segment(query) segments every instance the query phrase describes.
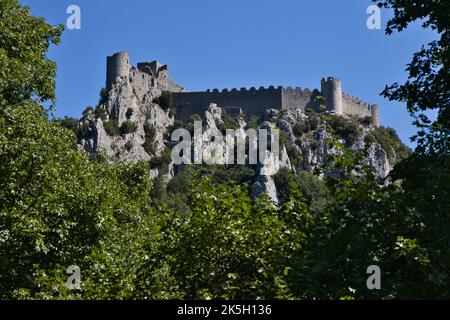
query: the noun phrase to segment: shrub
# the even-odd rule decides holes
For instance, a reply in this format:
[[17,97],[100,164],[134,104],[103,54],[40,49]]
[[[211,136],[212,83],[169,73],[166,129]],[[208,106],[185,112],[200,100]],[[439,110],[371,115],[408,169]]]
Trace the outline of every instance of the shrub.
[[347,144],[350,145],[354,143],[358,137],[359,131],[358,125],[346,118],[341,116],[331,116],[328,120],[329,124],[336,134],[346,141]]
[[289,138],[286,132],[282,131],[280,131],[279,139],[280,148],[285,147],[288,155],[291,162],[294,167],[297,167],[302,159],[299,151],[289,139]]
[[317,140],[311,140],[311,145],[310,143],[311,149],[311,150],[316,151],[320,146],[320,142]]
[[144,126],[145,137],[145,141],[143,146],[145,151],[149,154],[154,154],[155,150],[154,149],[154,145],[153,145],[156,134],[156,131],[154,127],[149,124],[146,123]]
[[367,116],[363,118],[358,119],[360,120],[358,121],[362,124],[367,126],[372,124],[372,117],[368,116]]
[[319,117],[312,111],[308,113],[308,119],[304,121],[298,121],[293,127],[293,132],[296,136],[300,137],[305,133],[307,133],[317,129],[319,124]]
[[240,128],[238,118],[231,115],[224,110],[223,109],[222,115],[223,123],[219,123],[217,126],[220,131],[225,135],[227,129],[231,129],[235,130]]
[[77,119],[69,117],[66,116],[63,120],[60,120],[62,126],[72,131],[76,134],[78,135],[79,127],[79,122]]
[[134,146],[132,141],[128,141],[125,145],[125,148],[128,152],[132,150],[133,146]]
[[166,91],[163,91],[161,95],[157,98],[154,99],[153,102],[158,104],[161,108],[167,111],[167,110],[172,108],[173,106],[173,97],[171,93]]
[[260,117],[253,115],[255,116],[251,116],[247,124],[247,128],[253,129],[257,129],[258,127],[261,123],[261,119]]
[[172,160],[171,157],[171,150],[169,149],[167,149],[163,151],[161,156],[152,158],[149,162],[149,165],[151,169],[154,169],[166,164],[166,165],[170,164]]
[[293,132],[295,136],[300,137],[305,133],[305,127],[302,121],[298,121],[293,127]]
[[190,122],[201,121],[202,121],[202,117],[198,114],[194,114],[190,116]]
[[406,146],[402,142],[396,132],[395,129],[391,128],[380,127],[374,129],[372,133],[375,139],[381,146],[385,151],[389,160],[392,161],[398,156],[397,161],[403,159],[407,158],[411,154],[411,150]]
[[307,122],[309,127],[309,131],[312,131],[317,129],[319,125],[319,116],[315,113],[314,112],[310,114],[308,119]]
[[121,127],[120,130],[121,134],[125,135],[128,134],[136,132],[138,127],[136,124],[130,121],[126,121],[124,122],[123,122]]
[[367,147],[368,146],[372,144],[372,143],[376,142],[375,138],[373,134],[367,134],[364,139],[364,141]]
[[119,130],[118,121],[116,120],[109,120],[104,123],[104,128],[108,135],[112,136],[116,136],[119,135],[120,131]]
[[82,113],[83,117],[85,117],[91,113],[95,112],[94,111],[94,108],[91,106],[87,106],[83,112]]
[[109,92],[106,88],[102,88],[100,91],[100,101],[102,102],[106,102],[106,100],[107,100],[109,96]]
[[107,113],[106,110],[102,107],[98,106],[95,110],[95,114],[97,118],[99,118],[104,121],[104,119],[105,121],[107,117]]

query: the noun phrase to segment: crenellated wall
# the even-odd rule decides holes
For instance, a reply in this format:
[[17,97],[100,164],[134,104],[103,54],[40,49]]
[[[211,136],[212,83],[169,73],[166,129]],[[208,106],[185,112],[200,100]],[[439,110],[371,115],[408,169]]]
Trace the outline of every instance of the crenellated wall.
[[282,88],[282,109],[299,109],[304,110],[307,108],[318,109],[318,105],[315,101],[315,97],[319,96],[320,92],[317,90],[312,91],[308,89],[303,90],[299,87],[294,88],[290,87]]
[[342,96],[343,113],[347,115],[357,116],[362,117],[371,116],[371,106],[368,104],[356,98],[344,93]]
[[379,126],[379,106],[368,104],[357,98],[342,92],[341,80],[335,77],[321,78],[321,91],[289,87],[285,88],[271,86],[267,88],[261,87],[257,89],[253,87],[249,89],[244,88],[220,91],[216,89],[203,92],[185,92],[184,88],[172,81],[169,77],[167,65],[163,65],[157,61],[138,63],[137,67],[131,67],[129,57],[126,52],[119,52],[107,58],[107,86],[109,90],[118,77],[128,77],[139,100],[147,103],[148,92],[156,88],[161,91],[172,91],[174,104],[178,108],[177,117],[187,121],[193,114],[203,114],[212,103],[224,108],[228,108],[230,112],[237,113],[240,109],[248,116],[256,115],[261,116],[270,108],[279,110],[292,109],[304,109],[309,108],[319,111],[320,102],[316,101],[316,96],[323,96],[326,109],[334,114],[362,117],[371,117],[373,125]]
[[176,114],[182,119],[187,120],[193,114],[203,114],[208,108],[211,103],[214,103],[221,107],[234,107],[241,108],[246,115],[260,115],[270,108],[282,110],[282,93],[283,89],[280,87],[276,88],[272,86],[268,88],[262,87],[258,89],[254,88],[247,89],[242,87],[240,90],[234,89],[230,90],[226,89],[220,91],[216,89],[203,92],[191,92],[173,93],[173,97],[174,105],[180,110]]

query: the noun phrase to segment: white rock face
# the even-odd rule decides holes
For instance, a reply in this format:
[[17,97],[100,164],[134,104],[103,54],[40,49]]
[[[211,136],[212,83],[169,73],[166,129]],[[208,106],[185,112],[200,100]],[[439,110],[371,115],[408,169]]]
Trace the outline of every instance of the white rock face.
[[[308,116],[299,110],[288,110],[283,115],[280,121],[279,127],[287,134],[295,150],[296,149],[303,159],[298,166],[293,168],[299,170],[304,170],[312,172],[328,161],[329,156],[334,155],[340,155],[341,151],[331,147],[327,141],[334,136],[328,131],[325,123],[319,123],[317,129],[313,130],[309,133],[299,137],[294,134],[293,126],[299,121],[303,121],[308,120]],[[354,142],[348,148],[356,152],[360,150],[366,150],[366,154],[364,158],[368,165],[372,167],[375,175],[381,178],[386,178],[392,168],[386,153],[378,143],[374,142],[367,146],[364,138],[374,129],[359,125],[360,134],[356,138]],[[341,143],[346,144],[346,141],[339,139]]]
[[373,169],[378,176],[382,178],[386,178],[392,169],[392,167],[388,159],[386,152],[382,148],[380,144],[376,143],[372,143],[368,148],[368,153],[365,158],[368,163]]
[[[136,132],[122,135],[110,136],[104,128],[104,121],[100,118],[92,117],[86,117],[81,121],[92,130],[92,135],[87,139],[80,140],[80,148],[92,154],[98,154],[103,151],[114,162],[149,160],[155,156],[160,156],[165,147],[164,136],[168,128],[174,124],[174,117],[169,116],[169,111],[165,111],[158,105],[151,102],[155,96],[161,92],[161,89],[154,87],[149,92],[144,93],[131,82],[129,78],[118,78],[109,91],[106,100],[98,107],[106,110],[106,117],[105,121],[116,120],[120,128],[125,121],[129,121],[133,123],[137,126]],[[145,150],[143,146],[145,142],[145,132],[144,128],[145,124],[149,124],[155,128],[155,135],[152,142],[154,149],[154,154],[148,154]]]
[[[97,156],[102,151],[114,162],[148,160],[156,157],[160,157],[170,144],[167,135],[168,130],[174,125],[174,119],[168,110],[164,110],[152,101],[165,89],[184,90],[169,79],[161,78],[157,84],[145,91],[128,77],[118,79],[107,93],[99,107],[106,111],[106,116],[103,120],[92,113],[85,115],[81,121],[88,130],[89,134],[79,141],[79,148]],[[262,117],[265,121],[257,128],[273,132],[278,129],[287,136],[289,148],[281,144],[278,155],[271,150],[266,150],[264,159],[256,166],[256,177],[252,190],[254,197],[261,198],[265,193],[274,204],[278,202],[277,192],[273,177],[281,168],[296,171],[304,170],[312,172],[327,162],[330,155],[340,155],[340,151],[329,145],[328,140],[334,136],[327,128],[326,123],[320,122],[311,130],[298,136],[297,123],[307,123],[311,118],[301,110],[282,110],[268,109]],[[211,134],[225,138],[218,128],[224,126],[224,110],[213,103],[205,113],[201,135],[193,138],[194,145],[199,146],[204,162],[223,166],[235,150],[227,147],[226,138],[218,142],[211,140]],[[366,145],[366,137],[374,129],[360,125],[360,133],[349,147],[352,151],[366,150],[365,160],[377,176],[384,179],[393,168],[384,149],[376,142]],[[119,127],[127,120],[138,126],[136,132],[121,135],[109,136],[105,129],[105,121],[116,120]],[[238,140],[245,141],[247,124],[242,117],[238,117],[238,128],[232,128]],[[152,178],[161,177],[167,184],[174,176],[175,169],[172,162],[168,168],[168,172],[161,176],[156,168],[151,171]],[[151,141],[152,153],[147,153],[143,146],[146,141],[146,133],[144,128],[150,126],[155,130]],[[258,139],[248,141],[253,148],[258,149]],[[246,150],[245,163],[249,160],[248,150]],[[273,134],[270,139],[270,145],[274,146]],[[296,157],[288,157],[293,152],[297,153]]]

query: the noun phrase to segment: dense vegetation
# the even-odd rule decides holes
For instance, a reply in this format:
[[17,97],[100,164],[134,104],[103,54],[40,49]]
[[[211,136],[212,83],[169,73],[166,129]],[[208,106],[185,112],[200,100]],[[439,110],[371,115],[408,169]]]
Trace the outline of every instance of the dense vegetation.
[[[409,69],[410,77],[406,85],[395,85],[384,92],[389,98],[407,102],[411,114],[417,117],[419,146],[412,155],[398,163],[390,177],[391,183],[379,183],[370,169],[361,164],[362,153],[354,154],[336,140],[328,142],[341,150],[344,155],[330,159],[330,165],[340,169],[340,176],[321,179],[312,174],[281,171],[275,179],[283,194],[281,205],[275,206],[266,200],[252,201],[248,185],[255,173],[252,167],[209,167],[199,170],[188,166],[166,186],[161,176],[152,183],[147,163],[115,164],[91,160],[74,146],[75,135],[66,127],[79,128],[73,120],[49,121],[49,112],[41,104],[55,99],[55,64],[45,56],[49,46],[58,43],[62,30],[34,17],[15,0],[0,0],[0,299],[167,299],[171,298],[204,299],[208,298],[346,299],[450,298],[450,205],[449,90],[449,18],[449,1],[424,1],[420,11],[410,2],[390,0],[384,4],[395,9],[395,15],[388,25],[388,31],[401,30],[417,18],[425,19],[425,27],[437,28],[441,38],[415,56]],[[382,270],[382,289],[371,291],[366,288],[367,266],[377,264]],[[82,290],[68,290],[66,268],[75,264],[81,268]],[[373,137],[395,149],[389,130],[381,129]],[[339,135],[352,135],[354,128],[338,119],[334,126]],[[415,114],[431,108],[438,109],[439,117],[433,121]],[[163,154],[152,166],[163,166],[168,154]],[[118,125],[110,121],[105,123],[116,134],[120,133]],[[310,122],[309,127],[297,127],[298,133],[306,134],[315,124]],[[153,135],[147,127],[146,134],[149,141]]]

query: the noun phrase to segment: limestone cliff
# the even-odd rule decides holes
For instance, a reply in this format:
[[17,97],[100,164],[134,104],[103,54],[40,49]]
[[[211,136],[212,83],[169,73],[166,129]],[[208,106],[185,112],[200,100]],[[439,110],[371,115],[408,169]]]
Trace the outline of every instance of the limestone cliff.
[[[203,133],[201,137],[203,150],[211,153],[213,146],[208,137],[208,132],[229,129],[237,130],[237,135],[245,136],[245,130],[249,128],[250,120],[254,129],[280,129],[280,152],[278,157],[268,150],[264,160],[256,166],[252,190],[256,198],[266,193],[273,202],[279,201],[273,177],[269,172],[276,173],[281,167],[294,171],[307,171],[312,172],[328,161],[329,156],[334,154],[339,155],[339,151],[330,145],[329,140],[332,136],[353,151],[364,150],[366,163],[371,166],[378,177],[385,179],[400,156],[391,146],[382,146],[375,137],[375,131],[380,129],[362,120],[328,114],[324,116],[315,112],[304,112],[300,109],[280,110],[268,109],[257,121],[241,115],[232,117],[223,109],[213,104],[201,116],[203,120]],[[79,139],[79,147],[97,157],[103,153],[111,162],[149,160],[153,178],[159,177],[167,184],[177,172],[183,171],[183,166],[174,166],[170,158],[170,150],[175,146],[170,140],[174,127],[189,127],[193,123],[176,123],[172,107],[160,99],[163,91],[169,86],[173,89],[175,85],[172,80],[161,80],[145,92],[130,77],[118,77],[108,90],[102,90],[102,97],[96,109],[86,111],[80,123],[85,133]],[[226,128],[230,123],[230,118],[233,118],[234,127]],[[224,144],[224,152],[223,159],[229,151]],[[176,112],[182,113],[183,109]]]

